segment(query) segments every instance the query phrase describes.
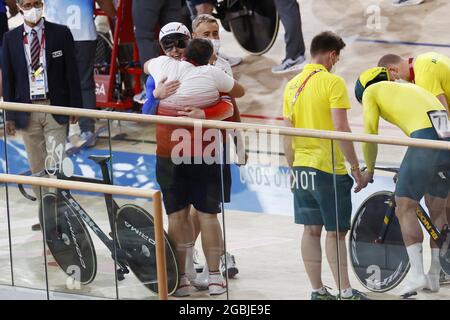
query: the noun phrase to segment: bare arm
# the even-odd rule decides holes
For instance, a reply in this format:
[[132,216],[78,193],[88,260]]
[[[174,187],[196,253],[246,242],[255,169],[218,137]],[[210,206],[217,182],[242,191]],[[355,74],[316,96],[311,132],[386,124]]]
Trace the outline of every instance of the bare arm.
[[102,10],[111,18],[116,16],[116,10],[115,8],[112,0],[96,0],[96,1],[101,9]]
[[447,100],[447,98],[445,94],[442,94],[437,96],[438,99],[441,103],[447,110],[447,111],[450,115],[450,111],[449,106]]
[[[350,164],[352,168],[351,173],[354,178],[355,178],[357,185],[354,192],[358,192],[366,186],[367,184],[364,185],[359,167],[359,164],[354,147],[353,142],[349,141],[339,141],[339,145],[346,159]],[[332,109],[331,112],[333,122],[335,131],[347,132],[351,132],[351,130],[348,122],[347,113],[347,109]]]
[[234,85],[231,91],[227,93],[232,97],[237,98],[239,98],[245,95],[245,90],[236,80],[234,84]]
[[[292,137],[290,136],[284,136],[284,150],[285,156],[289,166],[292,167],[293,165],[294,160],[294,156],[292,146]],[[292,127],[292,123],[290,119],[286,118],[284,118],[284,125],[287,127]]]

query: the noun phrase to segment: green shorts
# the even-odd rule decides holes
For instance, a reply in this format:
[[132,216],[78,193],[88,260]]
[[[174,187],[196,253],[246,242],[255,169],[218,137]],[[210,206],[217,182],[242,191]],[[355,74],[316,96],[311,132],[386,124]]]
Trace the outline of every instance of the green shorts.
[[[352,210],[351,191],[354,181],[349,175],[336,175],[337,204],[335,200],[335,192],[333,175],[313,168],[305,167],[293,167],[294,181],[294,186],[292,189],[294,196],[295,223],[306,225],[318,225],[325,226],[326,231],[336,231],[337,226],[336,219],[339,222],[339,231],[344,232],[349,230]],[[338,217],[336,218],[336,208],[337,206]]]
[[[446,171],[450,170],[450,151],[434,149],[409,147],[401,164],[395,191],[396,196],[405,197],[419,201],[426,194],[441,198],[446,198],[450,191],[450,177],[443,177],[438,174],[442,171]],[[427,128],[415,131],[411,134],[411,138],[435,140],[439,140],[434,128]]]

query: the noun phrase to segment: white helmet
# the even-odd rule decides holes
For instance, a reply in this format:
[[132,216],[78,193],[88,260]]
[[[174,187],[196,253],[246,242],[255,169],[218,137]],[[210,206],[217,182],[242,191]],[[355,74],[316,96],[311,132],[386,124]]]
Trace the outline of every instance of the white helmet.
[[171,22],[162,27],[159,34],[159,41],[160,41],[165,37],[169,35],[178,34],[183,35],[189,38],[190,39],[191,38],[191,34],[187,27],[183,24],[178,22]]

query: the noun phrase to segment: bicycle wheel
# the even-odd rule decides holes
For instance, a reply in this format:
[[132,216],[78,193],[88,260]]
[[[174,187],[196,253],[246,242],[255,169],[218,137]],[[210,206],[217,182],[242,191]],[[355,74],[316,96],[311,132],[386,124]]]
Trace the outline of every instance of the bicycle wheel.
[[[154,293],[158,293],[158,289],[156,263],[156,253],[153,217],[143,209],[134,205],[128,204],[123,206],[118,210],[115,223],[115,229],[118,246],[133,257],[126,260],[130,268],[139,280],[149,289]],[[168,240],[167,235],[165,235],[165,244],[168,287],[169,294],[174,293],[178,285],[178,268],[175,254]]]
[[[68,205],[63,199],[59,198],[54,193],[44,194],[41,214],[45,213],[45,230],[46,243],[56,262],[64,272],[82,284],[87,284],[93,281],[96,275],[97,267],[96,252],[90,235],[83,221],[80,219],[72,205]],[[41,222],[43,220],[41,215]]]
[[352,266],[357,278],[364,287],[375,292],[384,292],[392,289],[398,285],[404,278],[409,270],[410,265],[409,260],[398,220],[395,215],[391,218],[384,241],[381,243],[376,243],[377,238],[380,236],[384,221],[385,216],[389,209],[388,203],[394,196],[392,192],[386,191],[382,191],[371,195],[361,206],[358,210],[353,220],[349,242],[350,257]]
[[277,37],[279,26],[279,17],[273,0],[262,0],[258,1],[250,0],[228,0],[227,11],[224,21],[228,21],[230,28],[235,38],[242,48],[253,55],[262,55],[271,49]]

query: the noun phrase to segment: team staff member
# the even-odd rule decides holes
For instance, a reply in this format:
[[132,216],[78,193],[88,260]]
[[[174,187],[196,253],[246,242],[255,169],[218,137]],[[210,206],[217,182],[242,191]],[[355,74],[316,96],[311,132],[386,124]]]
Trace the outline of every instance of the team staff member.
[[[73,107],[82,107],[82,102],[80,84],[76,63],[74,43],[71,32],[67,27],[47,22],[42,18],[43,8],[43,2],[39,0],[19,0],[18,3],[20,11],[24,19],[24,24],[5,34],[3,45],[3,52],[2,71],[4,82],[4,101],[14,102]],[[16,130],[21,130],[32,175],[39,176],[45,176],[45,160],[51,147],[51,142],[64,146],[67,135],[69,117],[36,112],[31,113],[23,112],[6,112],[6,130],[9,135],[15,135]],[[40,195],[39,188],[33,188],[36,196]],[[39,225],[34,225],[34,230],[39,229]]]
[[[445,179],[441,179],[438,174],[438,167],[445,166],[450,166],[450,152],[433,149],[417,148],[409,147],[401,165],[395,190],[396,212],[400,224],[404,242],[409,256],[411,266],[408,279],[401,293],[405,297],[425,287],[433,291],[439,291],[439,275],[440,271],[439,250],[435,243],[431,240],[432,254],[431,265],[428,275],[424,273],[422,250],[423,234],[416,215],[416,209],[421,198],[425,196],[426,203],[433,221],[439,230],[446,224],[445,208],[446,198],[450,190],[450,183]],[[444,119],[448,117],[445,109],[433,94],[418,86],[412,84],[391,82],[388,70],[378,66],[362,73],[356,84],[355,91],[356,97],[363,105],[363,113],[365,133],[370,134],[378,134],[378,126],[380,117],[398,127],[408,136],[412,138],[438,140],[438,134],[429,117],[429,112],[438,112]],[[364,175],[364,182],[372,181],[377,154],[377,144],[363,143],[363,149],[367,170]]]
[[[75,45],[77,64],[81,82],[83,108],[88,109],[96,109],[95,81],[94,80],[94,67],[97,39],[97,33],[94,21],[94,11],[95,1],[110,17],[114,17],[116,13],[112,0],[46,0],[45,7],[45,16],[48,21],[64,25],[68,27],[71,31],[75,41]],[[91,147],[95,145],[96,140],[95,131],[95,118],[79,118],[80,136],[82,140],[87,141],[87,145]]]
[[[437,97],[442,104],[450,113],[450,58],[439,53],[433,52],[429,52],[416,56],[418,57],[405,59],[395,54],[388,54],[382,57],[377,65],[380,67],[385,67],[389,70],[390,78],[393,81],[397,79],[401,79],[416,84],[430,92]],[[450,221],[450,193],[447,198],[446,211],[447,221]],[[445,280],[445,274],[442,272],[442,280]]]
[[[323,284],[321,274],[322,253],[321,244],[321,236],[324,225],[327,232],[326,239],[326,253],[337,287],[340,281],[343,289],[341,293],[342,299],[363,300],[367,299],[365,295],[351,287],[348,277],[345,236],[350,227],[350,221],[352,209],[351,192],[353,181],[346,171],[345,158],[351,164],[351,172],[357,183],[356,193],[364,187],[355,150],[352,142],[336,142],[332,148],[330,140],[311,138],[296,137],[285,139],[285,152],[288,163],[299,176],[306,175],[308,179],[307,186],[293,186],[294,199],[295,223],[305,225],[301,244],[301,255],[313,290],[311,300],[335,300],[334,296],[329,293]],[[286,125],[290,127],[351,132],[347,118],[347,110],[351,108],[345,82],[342,78],[329,72],[339,60],[340,52],[346,46],[340,36],[332,32],[322,32],[312,40],[310,52],[313,62],[305,66],[304,70],[287,84],[284,94],[283,113]],[[340,251],[339,260],[336,253],[339,250],[335,241],[339,235]],[[337,190],[334,189],[334,173],[336,174]],[[338,221],[336,221],[336,206],[339,213]],[[335,190],[337,194],[338,204],[335,200]],[[338,267],[337,261],[342,262]]]

